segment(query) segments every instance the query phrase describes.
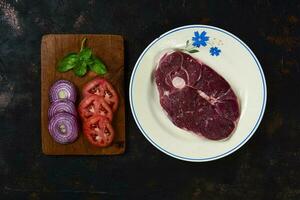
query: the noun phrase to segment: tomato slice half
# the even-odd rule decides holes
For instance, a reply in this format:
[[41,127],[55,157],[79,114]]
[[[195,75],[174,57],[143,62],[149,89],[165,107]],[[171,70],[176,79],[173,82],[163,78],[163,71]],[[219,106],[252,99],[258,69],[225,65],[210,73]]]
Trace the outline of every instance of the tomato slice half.
[[110,121],[112,121],[113,115],[112,111],[110,107],[102,97],[95,95],[91,95],[86,97],[80,102],[79,107],[79,113],[81,117],[84,121],[96,115],[100,115],[107,118]]
[[117,110],[119,101],[117,93],[113,86],[109,83],[106,79],[97,77],[98,78],[96,78],[84,85],[82,92],[84,97],[87,96],[94,94],[104,98],[104,99],[109,105],[112,109],[113,113],[114,112]]
[[95,116],[90,118],[84,123],[83,127],[83,131],[85,136],[91,144],[92,144],[99,147],[105,147],[109,146],[112,142],[114,138],[114,130],[109,120],[102,116],[98,115]]

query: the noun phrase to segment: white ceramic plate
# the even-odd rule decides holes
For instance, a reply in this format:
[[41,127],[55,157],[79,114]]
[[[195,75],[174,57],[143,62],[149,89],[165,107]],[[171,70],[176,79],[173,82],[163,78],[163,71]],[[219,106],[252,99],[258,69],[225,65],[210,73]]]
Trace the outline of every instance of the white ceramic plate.
[[[209,161],[221,158],[230,154],[238,149],[249,140],[259,125],[265,109],[267,93],[266,84],[263,72],[259,62],[254,54],[249,47],[236,36],[222,29],[205,25],[190,25],[177,28],[169,31],[153,41],[143,52],[140,56],[135,66],[131,77],[129,90],[130,96],[130,105],[135,120],[139,128],[149,142],[164,153],[181,160],[198,162]],[[229,139],[224,141],[212,141],[183,130],[175,126],[168,118],[164,112],[159,102],[158,92],[153,78],[153,74],[160,56],[167,50],[185,47],[187,39],[189,42],[189,47],[198,50],[199,52],[190,54],[205,63],[215,70],[229,82],[239,99],[241,108],[241,115],[235,131]],[[194,47],[192,37],[198,36],[195,41],[204,41],[207,46]],[[214,53],[211,47],[217,47],[221,52]],[[208,41],[201,37],[201,34],[209,37]]]

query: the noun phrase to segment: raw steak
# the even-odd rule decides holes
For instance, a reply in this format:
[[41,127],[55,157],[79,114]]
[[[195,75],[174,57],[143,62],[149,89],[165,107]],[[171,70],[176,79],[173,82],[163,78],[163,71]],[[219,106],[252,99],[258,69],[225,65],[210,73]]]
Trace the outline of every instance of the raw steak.
[[165,54],[161,59],[155,73],[155,80],[159,91],[160,103],[164,110],[167,112],[168,116],[173,123],[180,128],[194,132],[212,140],[220,140],[228,137],[235,128],[238,119],[240,114],[239,106],[237,98],[227,81],[212,69],[189,55],[179,51]]

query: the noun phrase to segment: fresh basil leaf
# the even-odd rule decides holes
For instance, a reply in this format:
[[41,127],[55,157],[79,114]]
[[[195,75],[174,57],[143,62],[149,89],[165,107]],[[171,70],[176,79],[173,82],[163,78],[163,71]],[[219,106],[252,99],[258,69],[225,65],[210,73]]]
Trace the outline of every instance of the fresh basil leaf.
[[62,59],[58,64],[57,69],[60,72],[65,72],[75,67],[77,64],[79,60],[78,54],[76,53],[71,53],[69,54]]
[[87,60],[91,58],[92,54],[92,50],[89,48],[84,48],[79,52],[79,56],[80,60]]
[[99,59],[94,56],[93,57],[92,50],[89,48],[85,47],[87,39],[88,38],[84,38],[81,42],[81,46],[80,51],[79,53],[71,53],[66,56],[58,63],[57,70],[60,72],[65,72],[71,69],[74,71],[75,75],[80,76],[84,76],[87,72],[89,66],[89,69],[101,75],[102,75],[108,72],[105,66],[100,59]]
[[196,49],[191,49],[193,50],[188,50],[189,53],[195,53],[200,51]]
[[93,57],[91,58],[86,61],[85,61],[89,67],[91,65],[94,63],[94,58]]
[[87,63],[85,62],[81,62],[80,64],[73,69],[75,74],[75,75],[80,76],[84,76],[87,72]]
[[89,66],[90,70],[100,75],[102,75],[108,72],[107,71],[107,70],[105,66],[101,60],[95,57],[93,57],[93,63],[89,64]]

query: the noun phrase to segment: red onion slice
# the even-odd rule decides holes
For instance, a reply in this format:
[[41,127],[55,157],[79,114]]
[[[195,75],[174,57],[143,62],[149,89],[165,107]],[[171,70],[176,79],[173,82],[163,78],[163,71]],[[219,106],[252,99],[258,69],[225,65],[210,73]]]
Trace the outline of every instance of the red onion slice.
[[76,117],[75,118],[72,114],[66,113],[57,113],[57,114],[53,116],[48,125],[48,129],[50,133],[50,134],[55,141],[62,144],[72,143],[73,142],[77,139],[78,135],[78,123]]
[[60,80],[56,82],[55,82],[50,89],[49,95],[50,97],[50,102],[55,102],[53,101],[67,99],[75,103],[77,94],[75,86],[69,81],[65,80]]
[[55,114],[63,112],[66,112],[75,116],[76,117],[77,117],[77,113],[76,108],[73,102],[69,100],[65,99],[66,100],[58,100],[53,102],[50,106],[48,112],[48,118],[51,119]]

